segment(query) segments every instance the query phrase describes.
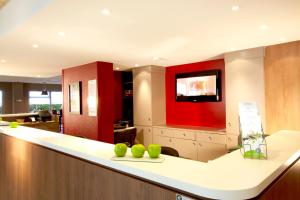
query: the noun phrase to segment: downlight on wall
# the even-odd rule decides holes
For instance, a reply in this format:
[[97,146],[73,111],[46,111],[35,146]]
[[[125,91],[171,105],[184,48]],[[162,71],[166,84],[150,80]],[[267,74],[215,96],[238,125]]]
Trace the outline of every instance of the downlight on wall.
[[237,5],[233,5],[235,6],[232,6],[231,10],[232,8],[232,11],[238,11],[240,7]]
[[101,12],[102,15],[107,16],[111,15],[112,11],[111,13],[111,10],[107,9],[102,9]]

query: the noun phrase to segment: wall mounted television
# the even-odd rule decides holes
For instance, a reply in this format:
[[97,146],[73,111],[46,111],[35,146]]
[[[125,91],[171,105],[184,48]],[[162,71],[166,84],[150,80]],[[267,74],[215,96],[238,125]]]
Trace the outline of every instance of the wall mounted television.
[[176,74],[175,78],[176,102],[213,102],[221,101],[221,70],[209,70],[207,71],[202,71],[198,72],[186,73]]

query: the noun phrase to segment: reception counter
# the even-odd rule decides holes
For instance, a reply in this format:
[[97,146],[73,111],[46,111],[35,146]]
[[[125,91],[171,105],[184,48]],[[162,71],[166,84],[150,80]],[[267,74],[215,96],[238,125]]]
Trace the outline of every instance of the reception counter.
[[[162,163],[150,163],[119,161],[112,161],[114,145],[80,138],[21,126],[15,129],[7,127],[0,127],[0,147],[1,151],[0,164],[1,168],[0,179],[0,199],[28,199],[32,200],[63,199],[140,199],[176,199],[177,195],[183,195],[178,199],[249,199],[253,198],[264,199],[278,193],[282,193],[277,184],[284,178],[287,173],[293,173],[298,170],[295,178],[299,178],[300,132],[290,131],[282,131],[273,134],[267,138],[268,150],[268,160],[257,160],[243,159],[239,150],[233,152],[210,162],[206,163],[163,155],[166,160]],[[289,194],[284,194],[286,199]],[[291,193],[294,188],[290,187]]]

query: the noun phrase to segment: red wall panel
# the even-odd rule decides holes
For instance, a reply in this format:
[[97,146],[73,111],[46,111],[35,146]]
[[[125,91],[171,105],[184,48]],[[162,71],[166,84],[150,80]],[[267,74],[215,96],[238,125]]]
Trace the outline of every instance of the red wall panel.
[[104,142],[113,143],[114,139],[113,130],[114,104],[113,106],[114,99],[113,90],[113,65],[114,64],[101,62],[100,67],[99,65],[97,73],[98,91],[98,140]]
[[[113,100],[113,66],[111,63],[99,62],[92,63],[76,67],[69,68],[62,71],[63,87],[63,101],[63,119],[64,125],[63,129],[65,134],[73,135],[78,136],[83,136],[91,139],[113,143],[113,115],[114,109],[111,103]],[[82,113],[81,115],[69,113],[69,84],[78,81],[82,81]],[[92,80],[97,79],[98,95],[98,116],[96,117],[88,116],[88,107],[87,103],[88,91],[88,80]],[[105,108],[101,110],[100,108]]]
[[[199,126],[219,128],[225,128],[226,123],[225,92],[225,64],[223,59],[209,61],[187,64],[175,66],[167,67],[166,71],[166,123],[169,125],[182,125]],[[212,70],[213,69],[220,69],[222,74],[221,76],[222,82],[222,101],[218,102],[199,102],[195,103],[191,102],[176,102],[175,97],[175,75],[179,73],[195,72],[198,71]]]

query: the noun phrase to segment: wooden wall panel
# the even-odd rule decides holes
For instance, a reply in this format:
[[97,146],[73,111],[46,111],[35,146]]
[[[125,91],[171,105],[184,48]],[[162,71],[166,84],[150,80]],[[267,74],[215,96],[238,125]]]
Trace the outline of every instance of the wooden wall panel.
[[263,200],[292,200],[299,199],[300,195],[300,160],[298,159],[294,164],[293,166],[292,166],[283,174],[269,187],[256,199]]
[[105,200],[103,199],[112,200],[176,200],[176,191],[139,179],[118,172],[104,167],[57,152],[34,144],[28,143],[18,139],[0,134],[0,200]]
[[266,121],[267,133],[273,133],[279,130],[285,129],[294,130],[300,130],[300,41],[266,47],[265,52],[265,81],[266,103]]

